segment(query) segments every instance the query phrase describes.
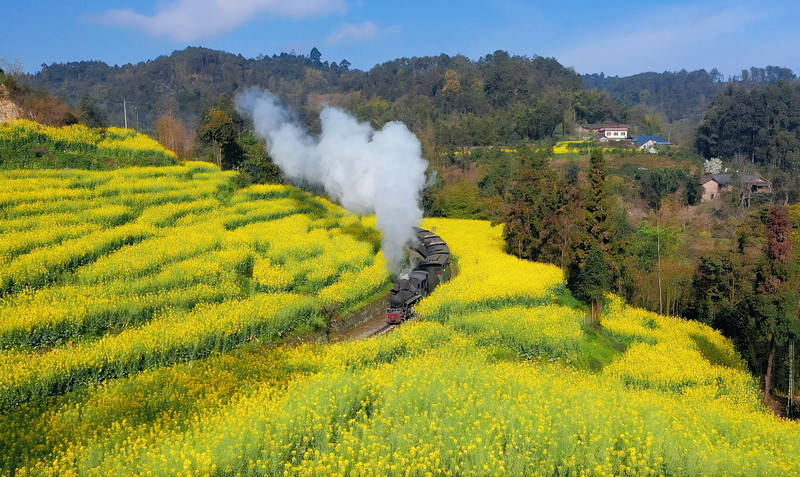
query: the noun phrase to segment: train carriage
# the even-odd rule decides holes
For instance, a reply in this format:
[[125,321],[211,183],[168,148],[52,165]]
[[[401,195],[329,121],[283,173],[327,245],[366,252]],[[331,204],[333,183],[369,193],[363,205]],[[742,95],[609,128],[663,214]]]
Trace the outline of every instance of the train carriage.
[[415,247],[421,258],[405,278],[399,278],[391,292],[386,317],[388,323],[397,324],[413,316],[413,306],[433,291],[435,287],[451,278],[451,257],[449,248],[442,238],[433,232],[418,227],[414,229],[420,243]]

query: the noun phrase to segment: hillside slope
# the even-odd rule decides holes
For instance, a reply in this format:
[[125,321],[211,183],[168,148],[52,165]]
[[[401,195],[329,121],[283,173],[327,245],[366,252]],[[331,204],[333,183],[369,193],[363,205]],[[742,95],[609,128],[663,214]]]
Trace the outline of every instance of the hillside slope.
[[11,98],[7,88],[2,84],[0,84],[0,123],[20,119],[23,113],[13,100]]
[[439,144],[454,141],[460,145],[502,143],[549,136],[562,121],[565,104],[563,97],[581,89],[581,77],[552,58],[514,56],[502,51],[490,53],[476,61],[460,55],[444,55],[393,59],[365,71],[350,69],[346,60],[328,62],[316,57],[288,54],[251,58],[206,48],[188,48],[144,62],[113,67],[95,60],[48,65],[27,80],[34,85],[48,90],[76,107],[83,98],[89,98],[109,125],[121,126],[123,122],[122,99],[136,105],[142,131],[153,131],[157,118],[166,112],[193,128],[200,122],[203,110],[224,94],[230,97],[250,86],[258,86],[277,95],[299,113],[299,119],[312,129],[319,126],[318,113],[323,103],[347,108],[364,121],[371,121],[379,125],[391,120],[401,120],[426,143],[436,134]]
[[314,327],[323,323],[322,310],[343,308],[379,290],[387,280],[385,261],[376,253],[375,230],[336,205],[288,186],[255,186],[234,192],[229,185],[231,174],[204,163],[188,163],[179,167],[133,168],[104,172],[72,170],[0,172],[2,217],[0,239],[0,408],[6,411],[24,402],[59,393],[90,383],[126,376],[146,369],[204,357],[213,352],[229,350],[253,338],[276,339],[301,327]]
[[0,169],[48,169],[69,168],[92,169],[111,169],[129,166],[153,166],[178,164],[176,154],[169,150],[153,139],[132,129],[116,128],[90,128],[81,124],[72,124],[60,127],[47,126],[24,118],[0,123]]
[[[479,221],[426,219],[425,226],[435,229],[452,246],[460,272],[454,280],[440,287],[417,308],[422,318],[379,338],[335,345],[317,344],[277,347],[254,343],[210,357],[189,353],[190,364],[154,365],[147,371],[15,407],[0,416],[0,439],[13,451],[4,468],[21,466],[20,474],[128,475],[136,472],[160,474],[356,475],[793,475],[800,469],[800,436],[798,424],[776,418],[760,405],[756,384],[727,340],[706,326],[627,307],[615,298],[599,330],[583,325],[583,312],[570,307],[559,268],[518,260],[502,252],[501,228]],[[202,306],[203,326],[210,330],[229,320],[230,309]],[[302,244],[304,234],[282,226],[258,237]],[[240,196],[256,209],[268,206],[272,188]],[[146,343],[162,347],[173,341],[169,332]],[[94,276],[91,266],[77,276]]]

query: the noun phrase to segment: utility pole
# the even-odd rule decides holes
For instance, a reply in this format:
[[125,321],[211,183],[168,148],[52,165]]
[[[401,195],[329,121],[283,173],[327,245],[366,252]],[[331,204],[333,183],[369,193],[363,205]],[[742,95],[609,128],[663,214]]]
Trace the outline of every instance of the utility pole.
[[657,236],[657,248],[658,270],[658,279],[659,301],[659,314],[663,314],[662,288],[661,266],[660,251],[660,229],[659,222],[660,210],[657,210],[657,230],[656,228]]
[[126,129],[128,128],[127,119],[127,114],[126,101],[127,100],[123,99],[124,121],[124,128]]
[[794,353],[794,340],[791,340],[789,347],[789,380],[787,396],[787,417],[790,418],[791,416],[793,400],[793,390],[794,388],[793,379],[794,363],[793,365]]

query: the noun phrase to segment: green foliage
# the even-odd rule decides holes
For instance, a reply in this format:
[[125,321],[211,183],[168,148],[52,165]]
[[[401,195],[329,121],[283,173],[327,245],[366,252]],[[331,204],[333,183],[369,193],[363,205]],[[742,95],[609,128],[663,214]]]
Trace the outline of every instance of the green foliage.
[[478,185],[482,192],[488,193],[502,197],[506,194],[512,180],[517,174],[518,165],[514,159],[510,154],[500,154],[488,160],[489,171],[478,181]]
[[696,205],[701,202],[704,189],[701,184],[699,176],[695,175],[687,176],[685,184],[686,190],[686,194],[685,203],[688,205]]
[[637,261],[637,268],[649,272],[654,270],[657,265],[657,243],[660,239],[660,246],[662,255],[668,255],[677,249],[681,242],[680,241],[677,232],[666,228],[653,227],[645,225],[636,230],[632,233],[628,242],[627,252],[631,258]]
[[438,209],[439,205],[436,202],[438,196],[444,187],[445,183],[440,174],[429,166],[428,170],[426,172],[426,184],[422,192],[422,208],[425,216],[436,216],[443,215],[444,212]]
[[264,149],[264,144],[258,140],[250,130],[244,118],[240,115],[227,95],[221,95],[214,104],[206,109],[203,114],[203,121],[199,127],[198,134],[203,150],[196,151],[201,155],[211,155],[219,166],[224,169],[239,169],[248,159],[253,161],[249,165],[244,175],[237,180],[242,184],[253,183],[264,183],[276,178],[276,171],[269,166],[270,160]]
[[573,100],[575,115],[575,120],[581,123],[600,123],[618,121],[621,116],[620,107],[609,96],[607,92],[595,89],[576,91]]
[[482,197],[478,186],[471,182],[467,181],[461,181],[457,183],[441,189],[436,196],[429,210],[430,215],[455,218],[470,219],[491,219],[493,208],[490,204],[489,199]]
[[661,208],[662,201],[665,197],[674,193],[682,186],[686,184],[689,176],[685,170],[681,169],[653,169],[655,170],[642,171],[637,177],[641,184],[641,195],[647,200],[648,204],[652,209],[657,210]]
[[107,125],[107,121],[103,114],[99,111],[94,103],[87,97],[83,97],[80,101],[78,107],[78,113],[80,122],[90,127],[99,128]]
[[572,285],[571,289],[577,298],[590,302],[602,302],[606,293],[610,287],[611,282],[610,269],[610,264],[606,261],[605,254],[601,251],[597,249],[590,251],[583,264],[578,270]]
[[578,356],[577,367],[583,369],[593,372],[599,372],[627,349],[627,345],[616,340],[611,334],[601,327],[589,325],[583,325],[584,335],[582,339],[579,343],[580,349]]
[[[155,119],[168,107],[182,123],[193,126],[207,121],[202,113],[222,94],[233,94],[246,85],[259,84],[286,100],[299,114],[300,120],[313,130],[318,129],[317,108],[305,101],[309,93],[327,95],[331,102],[354,112],[358,118],[380,126],[391,120],[403,120],[429,147],[434,143],[449,145],[486,145],[507,144],[550,136],[558,127],[570,105],[561,96],[581,89],[581,77],[552,58],[515,56],[499,50],[475,61],[462,56],[400,58],[377,65],[368,71],[349,70],[349,62],[329,63],[319,49],[314,48],[309,56],[286,54],[250,59],[228,53],[201,48],[189,48],[141,64],[116,67],[92,61],[48,65],[28,80],[35,85],[46,87],[75,106],[87,95],[95,104],[99,112],[113,124],[120,124],[119,99],[121,94],[139,107],[143,130],[153,130]],[[169,82],[152,81],[168,76]]]
[[608,192],[606,182],[606,168],[604,156],[602,150],[595,149],[591,151],[590,159],[589,182],[589,196],[586,203],[586,212],[588,224],[588,233],[598,245],[600,249],[606,249],[610,240],[609,219],[609,203]]
[[800,298],[797,290],[799,277],[797,265],[794,260],[793,244],[790,238],[792,225],[786,207],[774,206],[769,209],[766,227],[767,243],[765,249],[765,259],[758,271],[756,285],[757,295],[756,308],[758,312],[756,325],[765,340],[783,343],[800,335],[800,319],[798,305]]
[[88,129],[78,124],[64,129],[43,127],[34,122],[25,120],[23,126],[15,126],[16,121],[0,125],[0,133],[0,169],[54,169],[69,168],[95,170],[104,170],[135,166],[158,166],[173,165],[177,163],[175,156],[153,140],[130,130],[116,130],[125,132],[121,134],[114,132],[114,128],[104,129]]
[[543,152],[535,151],[526,146],[519,148],[520,169],[517,179],[511,185],[507,195],[504,235],[507,251],[513,255],[530,260],[552,262],[560,256],[557,244],[559,243],[555,217],[559,207],[559,182],[555,174],[548,165],[548,158]]
[[[692,300],[687,316],[714,326],[731,339],[753,373],[762,376],[770,376],[768,388],[775,383],[785,389],[787,364],[779,357],[786,355],[788,344],[800,335],[800,320],[798,316],[798,269],[789,238],[792,223],[784,207],[774,207],[769,213],[765,211],[752,213],[737,229],[737,236],[729,251],[723,251],[713,255],[701,257],[692,280]],[[716,351],[703,342],[696,342],[698,347],[711,362],[725,360],[732,366],[730,359],[716,355]],[[769,366],[771,353],[773,365]]]
[[0,71],[0,85],[4,86],[7,90],[12,96],[16,94],[20,89],[20,86],[13,76],[5,73],[1,68]]
[[743,363],[740,357],[734,352],[728,349],[724,349],[709,341],[707,337],[694,333],[689,335],[700,351],[704,358],[714,365],[719,366],[724,366],[736,369],[743,369]]
[[702,113],[709,101],[721,88],[721,75],[715,70],[708,72],[701,70],[689,72],[682,70],[677,72],[655,73],[651,72],[638,74],[626,77],[606,76],[601,73],[584,75],[583,80],[585,87],[607,91],[610,95],[626,104],[641,104],[663,111],[669,121],[673,121]]
[[794,170],[800,167],[800,84],[779,81],[777,84],[764,88],[750,89],[728,87],[715,98],[698,130],[695,145],[697,151],[705,157],[739,158],[760,165],[786,170]]

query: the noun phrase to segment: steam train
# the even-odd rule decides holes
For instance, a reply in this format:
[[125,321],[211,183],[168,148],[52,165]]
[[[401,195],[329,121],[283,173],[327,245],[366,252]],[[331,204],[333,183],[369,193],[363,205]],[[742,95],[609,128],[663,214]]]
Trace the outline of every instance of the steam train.
[[404,278],[398,278],[389,298],[389,306],[386,313],[386,319],[389,324],[397,324],[412,317],[414,312],[413,306],[423,298],[431,293],[437,285],[450,279],[452,274],[451,265],[451,256],[449,248],[440,236],[428,230],[416,227],[414,228],[419,243],[413,250],[420,256],[415,260],[416,264]]

